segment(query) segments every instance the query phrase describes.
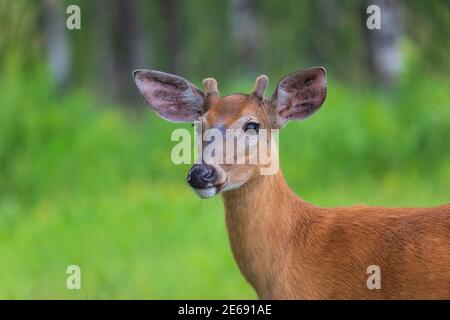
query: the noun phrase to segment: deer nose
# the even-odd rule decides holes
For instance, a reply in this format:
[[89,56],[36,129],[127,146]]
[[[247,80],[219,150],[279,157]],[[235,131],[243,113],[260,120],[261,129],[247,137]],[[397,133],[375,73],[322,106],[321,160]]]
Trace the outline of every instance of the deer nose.
[[191,187],[197,189],[201,189],[205,188],[217,178],[217,174],[215,169],[212,166],[204,164],[195,164],[190,170],[187,177],[187,181]]

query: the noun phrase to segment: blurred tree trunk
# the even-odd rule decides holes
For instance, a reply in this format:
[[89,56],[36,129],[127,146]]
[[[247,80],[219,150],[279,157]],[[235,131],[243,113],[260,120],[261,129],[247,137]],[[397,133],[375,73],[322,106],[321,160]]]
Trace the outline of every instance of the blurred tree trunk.
[[164,42],[165,50],[168,60],[168,72],[175,73],[175,74],[179,72],[180,64],[180,42],[181,38],[180,17],[179,13],[180,11],[179,4],[179,0],[160,0],[160,6],[163,17],[164,29],[163,27],[164,38]]
[[65,19],[66,19],[66,9],[61,1],[57,0],[44,0],[40,2],[40,9],[43,20],[44,27],[46,52],[48,63],[52,77],[57,89],[60,90],[66,86],[69,78],[71,63],[71,52],[69,46]]
[[[94,33],[92,39],[93,40],[92,51],[93,57],[92,72],[95,79],[95,83],[102,96],[111,99],[117,91],[117,85],[114,67],[114,58],[112,40],[114,36],[112,28],[114,21],[115,10],[114,5],[110,0],[97,0],[92,4],[96,17],[93,21],[92,29]],[[110,10],[104,10],[106,6]]]
[[115,39],[115,61],[114,59],[115,66],[114,70],[118,77],[118,83],[120,90],[123,90],[123,97],[127,100],[133,99],[136,95],[134,85],[131,80],[130,82],[132,70],[142,66],[143,60],[143,41],[141,35],[142,32],[139,17],[138,0],[133,1],[127,0],[117,0],[118,12],[115,18],[115,28],[116,28],[113,39]]
[[333,55],[337,50],[337,46],[336,41],[338,41],[337,34],[339,27],[340,14],[339,7],[339,3],[335,0],[317,0],[312,2],[315,8],[315,10],[320,17],[320,24],[314,27],[318,30],[311,30],[315,33],[312,40],[314,44],[314,48],[313,53],[317,56],[319,63],[323,63],[320,61],[328,61],[332,59],[331,55]]
[[101,75],[97,80],[106,96],[112,99],[119,99],[127,102],[136,101],[136,91],[131,76],[132,70],[143,66],[143,43],[142,30],[139,15],[138,0],[131,1],[121,0],[99,0],[95,2],[95,8],[96,16],[94,29],[96,33],[94,37],[94,52],[96,64],[101,69],[97,72]]
[[241,65],[243,65],[245,71],[250,72],[254,72],[259,67],[261,56],[261,43],[262,39],[261,34],[261,22],[257,13],[256,2],[255,0],[231,0],[231,12],[230,16],[231,20],[230,24],[231,28],[231,34],[234,42],[238,60]]
[[[403,63],[403,56],[399,44],[403,31],[399,3],[394,0],[365,0],[366,8],[370,5],[376,5],[380,7],[381,15],[381,29],[374,29],[370,30],[366,27],[367,53],[369,69],[372,73],[376,81],[382,85],[387,86],[393,85],[401,70]],[[365,18],[367,19],[368,15],[364,9]]]

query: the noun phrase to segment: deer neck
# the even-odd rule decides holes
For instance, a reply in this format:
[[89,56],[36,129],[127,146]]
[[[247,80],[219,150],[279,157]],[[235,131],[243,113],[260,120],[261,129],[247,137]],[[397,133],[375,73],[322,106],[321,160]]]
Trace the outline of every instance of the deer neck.
[[274,175],[261,175],[252,179],[238,189],[223,193],[226,216],[226,223],[230,242],[233,254],[243,275],[255,289],[260,297],[268,296],[275,286],[274,279],[278,279],[281,268],[286,265],[287,251],[292,239],[292,235],[299,225],[308,225],[308,214],[314,206],[310,205],[299,198],[290,190],[280,170]]

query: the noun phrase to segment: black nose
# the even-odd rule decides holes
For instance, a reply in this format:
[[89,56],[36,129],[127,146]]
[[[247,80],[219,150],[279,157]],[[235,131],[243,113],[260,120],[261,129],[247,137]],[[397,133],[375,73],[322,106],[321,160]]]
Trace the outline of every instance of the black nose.
[[209,183],[213,183],[217,176],[216,170],[212,166],[204,164],[196,164],[190,170],[187,177],[187,181],[193,188],[198,189],[202,189],[207,187]]

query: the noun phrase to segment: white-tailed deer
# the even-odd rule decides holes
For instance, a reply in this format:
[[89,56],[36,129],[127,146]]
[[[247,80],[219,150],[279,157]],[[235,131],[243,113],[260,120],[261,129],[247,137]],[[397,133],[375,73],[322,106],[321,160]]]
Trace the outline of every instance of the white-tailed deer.
[[[450,204],[431,208],[389,208],[360,205],[348,207],[322,208],[302,200],[290,190],[280,170],[272,175],[260,175],[261,164],[237,164],[201,163],[193,166],[188,175],[188,182],[201,197],[209,197],[222,192],[226,213],[226,223],[233,254],[243,275],[256,291],[260,299],[450,299]],[[258,76],[254,92],[249,95],[237,94],[221,97],[215,80],[210,78],[204,81],[205,93],[188,81],[180,77],[156,71],[137,70],[133,73],[137,86],[145,100],[158,115],[172,122],[201,121],[203,129],[241,130],[238,140],[261,129],[279,129],[290,120],[303,119],[319,109],[326,97],[326,76],[324,68],[311,68],[290,74],[280,81],[272,97],[266,99],[263,95],[268,82],[267,76]],[[375,264],[382,287],[373,288],[368,284],[368,268]],[[272,147],[272,161],[279,161]]]

